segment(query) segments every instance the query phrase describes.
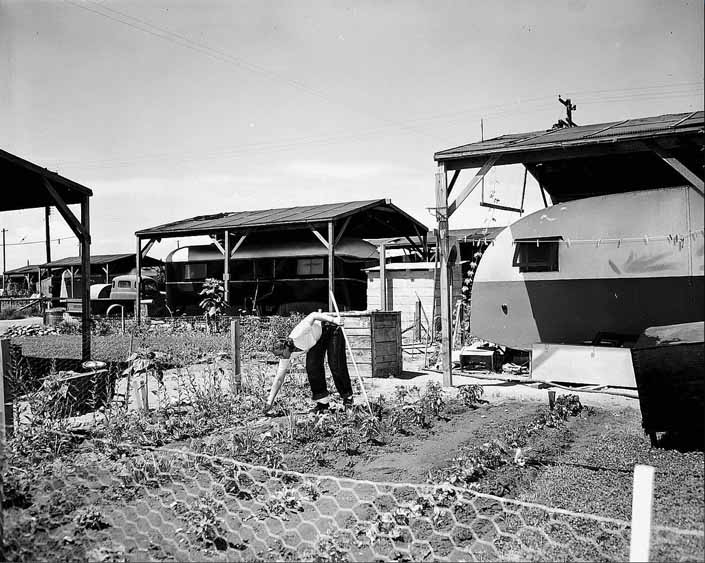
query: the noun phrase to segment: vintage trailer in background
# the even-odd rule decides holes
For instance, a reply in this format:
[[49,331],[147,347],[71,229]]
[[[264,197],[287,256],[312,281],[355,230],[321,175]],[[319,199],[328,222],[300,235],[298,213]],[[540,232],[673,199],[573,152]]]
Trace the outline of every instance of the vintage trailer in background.
[[[232,257],[230,280],[231,302],[233,308],[265,315],[295,312],[305,313],[328,308],[328,278],[327,249],[315,239],[309,242],[293,240],[268,244],[245,242]],[[206,278],[223,279],[224,268],[223,255],[215,245],[196,245],[178,248],[167,255],[165,271],[167,302],[172,312],[188,314],[199,313],[200,292]],[[378,253],[374,246],[362,240],[342,238],[335,248],[336,295],[341,309],[365,309],[367,279],[364,269],[378,263]]]
[[563,368],[567,379],[588,383],[606,369],[616,371],[618,364],[624,366],[624,375],[611,385],[635,387],[630,357],[607,357],[588,344],[630,344],[648,327],[700,321],[704,319],[703,248],[703,194],[688,186],[597,196],[558,204],[524,217],[502,231],[482,257],[473,283],[471,325],[475,336],[513,348],[533,351],[532,366],[535,377],[543,369],[555,374]]

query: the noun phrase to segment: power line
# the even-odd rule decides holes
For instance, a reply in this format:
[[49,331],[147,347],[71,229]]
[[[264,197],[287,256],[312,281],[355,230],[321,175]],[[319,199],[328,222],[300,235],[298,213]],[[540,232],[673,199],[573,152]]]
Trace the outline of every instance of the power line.
[[[430,136],[427,132],[417,130],[399,122],[353,107],[331,98],[324,93],[301,82],[271,71],[266,68],[194,40],[165,28],[157,26],[144,20],[105,6],[100,5],[100,10],[76,2],[72,0],[64,0],[66,3],[154,36],[168,41],[223,62],[231,64],[262,75],[273,80],[283,82],[294,88],[314,96],[328,103],[346,108],[350,111],[367,116],[425,137]],[[138,23],[134,24],[112,15],[104,13],[103,9]]]

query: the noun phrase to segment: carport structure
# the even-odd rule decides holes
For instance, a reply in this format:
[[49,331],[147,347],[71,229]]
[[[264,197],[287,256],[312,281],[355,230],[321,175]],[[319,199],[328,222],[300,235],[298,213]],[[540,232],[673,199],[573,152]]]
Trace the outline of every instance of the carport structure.
[[[328,274],[328,287],[331,292],[335,289],[335,274],[334,259],[336,246],[344,236],[362,239],[400,237],[406,237],[416,248],[420,239],[422,247],[426,246],[427,227],[394,205],[387,199],[369,200],[251,211],[229,212],[199,216],[137,231],[136,235],[138,274],[141,261],[155,242],[168,238],[199,236],[209,236],[223,256],[226,300],[229,304],[229,282],[231,278],[231,261],[246,240],[263,244],[294,240],[307,241],[315,237],[327,250]],[[138,301],[135,306],[138,323],[141,313]],[[329,296],[329,310],[333,309],[332,300]],[[142,280],[138,276],[138,289]]]
[[[89,360],[91,354],[89,273],[90,269],[90,247],[91,241],[89,203],[92,191],[84,186],[3,150],[0,150],[0,177],[3,183],[3,194],[0,200],[0,212],[36,208],[46,208],[45,218],[48,222],[49,209],[54,206],[59,212],[80,242],[81,269],[82,275],[81,295],[82,305],[82,360]],[[80,220],[68,206],[73,204],[80,204]]]
[[[522,164],[525,168],[523,188],[516,198],[519,206],[499,205],[481,200],[480,206],[522,213],[528,173],[535,178],[540,188],[544,204],[548,206],[547,193],[553,204],[594,196],[632,191],[689,185],[703,195],[703,165],[704,123],[703,110],[690,113],[672,114],[613,122],[506,135],[437,152],[434,156],[437,166],[435,190],[441,270],[442,365],[444,386],[452,386],[450,275],[448,220],[494,166],[501,165]],[[449,204],[449,198],[462,170],[480,169]]]

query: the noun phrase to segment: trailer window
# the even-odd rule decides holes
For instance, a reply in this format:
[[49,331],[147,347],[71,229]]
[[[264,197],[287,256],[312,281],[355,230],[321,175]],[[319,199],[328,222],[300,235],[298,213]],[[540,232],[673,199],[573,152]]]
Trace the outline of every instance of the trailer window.
[[207,264],[185,264],[184,269],[184,280],[204,280],[207,276]]
[[314,258],[312,259],[299,259],[297,262],[297,275],[322,275],[324,272],[324,258]]
[[122,289],[131,289],[133,283],[129,280],[119,280],[117,283],[117,288]]
[[530,239],[515,240],[515,249],[513,259],[513,266],[518,267],[520,272],[548,272],[559,271],[558,251],[561,237],[549,237],[547,238]]

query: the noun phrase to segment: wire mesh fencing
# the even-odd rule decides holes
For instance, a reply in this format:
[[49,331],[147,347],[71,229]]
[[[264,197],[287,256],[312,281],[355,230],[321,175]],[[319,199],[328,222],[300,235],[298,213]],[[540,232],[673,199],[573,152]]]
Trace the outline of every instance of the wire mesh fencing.
[[[390,561],[587,560],[616,561],[628,559],[630,526],[626,521],[557,509],[484,494],[447,485],[375,482],[294,472],[178,448],[150,448],[104,440],[86,440],[81,447],[81,456],[69,466],[55,463],[41,470],[41,498],[32,499],[34,510],[22,510],[22,489],[16,476],[4,510],[6,551],[13,559],[53,559],[60,551],[71,550],[77,557],[117,560],[245,560]],[[654,555],[665,555],[657,546],[666,541],[668,558],[679,559],[672,546],[703,545],[703,532],[655,527],[651,541],[656,547]],[[76,435],[64,434],[61,439],[77,439]],[[259,446],[267,448],[266,435]],[[82,498],[76,511],[76,497]]]

